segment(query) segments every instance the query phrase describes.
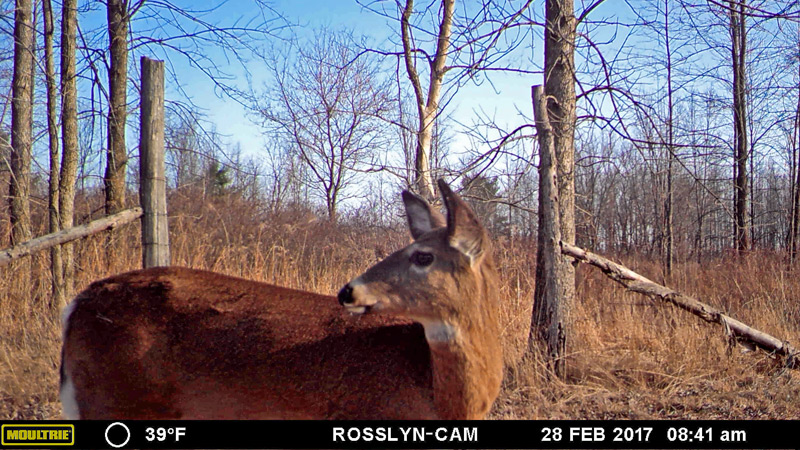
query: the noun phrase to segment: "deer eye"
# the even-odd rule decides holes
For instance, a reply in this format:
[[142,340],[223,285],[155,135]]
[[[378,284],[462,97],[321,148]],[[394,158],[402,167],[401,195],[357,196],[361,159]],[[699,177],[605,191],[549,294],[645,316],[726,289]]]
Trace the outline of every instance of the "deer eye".
[[416,265],[424,267],[430,265],[434,261],[434,257],[432,253],[422,252],[414,252],[410,258],[412,263]]

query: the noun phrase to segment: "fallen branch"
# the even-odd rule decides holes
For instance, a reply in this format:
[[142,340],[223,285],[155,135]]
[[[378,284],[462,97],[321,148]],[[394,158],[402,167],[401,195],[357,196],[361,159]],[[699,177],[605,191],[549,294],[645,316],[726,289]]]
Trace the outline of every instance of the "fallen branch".
[[104,217],[83,225],[74,227],[39,237],[10,248],[0,250],[0,268],[13,260],[30,254],[45,249],[94,234],[107,229],[131,222],[142,216],[142,207],[135,207],[109,216]]
[[575,246],[561,242],[561,252],[566,255],[599,268],[608,276],[632,291],[673,304],[698,316],[708,322],[720,324],[734,337],[745,339],[760,347],[773,352],[778,355],[786,357],[786,365],[792,368],[798,368],[798,358],[800,352],[788,343],[751,327],[725,314],[721,311],[696,299],[669,288],[656,283],[641,275],[619,264]]

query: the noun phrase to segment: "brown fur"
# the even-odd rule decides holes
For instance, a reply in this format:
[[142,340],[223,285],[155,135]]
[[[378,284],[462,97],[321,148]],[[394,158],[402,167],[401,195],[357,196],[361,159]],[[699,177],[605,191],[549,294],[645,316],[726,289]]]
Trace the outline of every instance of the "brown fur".
[[65,336],[63,364],[74,384],[82,419],[252,419],[375,419],[427,419],[437,417],[433,410],[429,350],[421,327],[402,320],[374,315],[350,318],[337,303],[335,298],[241,279],[210,272],[176,267],[127,272],[95,283],[77,297]]

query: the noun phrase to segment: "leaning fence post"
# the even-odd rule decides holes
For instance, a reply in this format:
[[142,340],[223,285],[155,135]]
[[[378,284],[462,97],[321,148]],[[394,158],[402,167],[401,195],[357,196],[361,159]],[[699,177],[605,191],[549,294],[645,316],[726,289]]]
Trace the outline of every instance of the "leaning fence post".
[[144,268],[170,265],[169,244],[167,217],[165,165],[164,156],[164,62],[141,57],[141,71],[142,81],[141,85],[140,130],[140,202],[143,209],[142,226],[142,259]]

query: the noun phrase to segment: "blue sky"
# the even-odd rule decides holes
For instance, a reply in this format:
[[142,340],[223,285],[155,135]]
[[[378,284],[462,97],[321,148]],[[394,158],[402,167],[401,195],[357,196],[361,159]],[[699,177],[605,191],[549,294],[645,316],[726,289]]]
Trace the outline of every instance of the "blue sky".
[[[492,74],[494,84],[484,83],[480,86],[469,85],[462,88],[448,108],[455,121],[468,125],[473,121],[478,110],[498,121],[504,128],[511,129],[527,121],[518,114],[518,109],[530,116],[530,85],[541,82],[539,76],[529,76]],[[297,24],[295,32],[301,39],[315,28],[325,27],[353,29],[356,33],[367,35],[373,43],[379,46],[386,44],[386,40],[395,33],[396,24],[363,9],[353,0],[320,1],[304,0],[279,0],[270,4],[291,22]],[[264,139],[260,127],[252,123],[252,117],[242,106],[228,98],[216,95],[211,82],[203,75],[188,68],[180,79],[186,91],[191,94],[194,102],[204,110],[209,121],[215,124],[218,132],[228,136],[230,144],[240,144],[244,153],[256,155],[262,151]],[[453,145],[462,147],[467,144],[464,136],[455,131]],[[248,67],[256,79],[260,75],[257,63]],[[246,17],[247,11],[228,9],[227,13]],[[234,65],[229,69],[234,72],[239,71]],[[232,8],[236,2],[230,2]]]
[[[495,72],[491,74],[492,83],[483,82],[480,86],[469,84],[460,89],[447,111],[457,123],[467,127],[474,122],[479,115],[493,119],[503,129],[510,130],[531,121],[530,86],[542,82],[541,75],[525,75]],[[386,48],[387,40],[396,35],[397,23],[365,10],[354,0],[277,0],[270,4],[290,22],[296,24],[295,33],[301,38],[310,35],[313,29],[323,27],[352,29],[358,34],[367,35],[376,46]],[[251,122],[251,118],[242,106],[230,100],[212,95],[208,81],[196,76],[186,77],[190,84],[197,83],[198,88],[192,88],[197,103],[207,109],[209,120],[216,124],[219,132],[230,136],[231,144],[240,143],[245,154],[258,154],[263,148],[264,137],[259,127]],[[596,18],[630,14],[628,7],[621,0],[607,1],[591,14]],[[540,62],[543,57],[543,44],[536,38],[533,50],[529,48],[520,50],[519,59],[533,58]],[[454,151],[458,152],[468,145],[466,135],[456,126],[452,133]],[[543,1],[536,1],[533,6],[537,18],[543,15]],[[233,9],[230,13],[246,16],[247,12]],[[257,66],[252,66],[251,71],[258,72]],[[524,69],[534,69],[532,63]],[[580,12],[580,1],[576,7]],[[237,2],[230,2],[231,8]]]
[[[240,147],[244,155],[257,157],[264,154],[266,136],[245,107],[217,91],[210,79],[174,52],[165,52],[152,47],[136,49],[130,56],[131,78],[137,83],[138,60],[140,56],[170,59],[178,81],[167,79],[167,100],[182,100],[187,94],[216,132],[226,137],[225,148]],[[461,88],[445,111],[454,121],[449,131],[451,153],[462,153],[471,144],[465,131],[480,117],[491,119],[503,130],[510,130],[531,121],[530,85],[542,83],[541,75],[508,74],[493,72],[491,76],[492,83],[485,82],[479,85],[469,84]],[[389,39],[397,35],[397,23],[364,9],[354,0],[273,0],[269,4],[295,26],[292,31],[300,39],[312,35],[314,29],[322,27],[351,29],[356,33],[368,36],[373,46],[397,50],[389,44]],[[230,0],[203,18],[222,27],[248,20],[257,14],[252,0]],[[105,12],[101,3],[85,0],[82,5],[94,11],[82,11],[80,18],[82,30],[93,30],[94,47],[102,48],[107,38],[105,31]],[[237,62],[226,61],[220,49],[209,46],[198,49],[211,59],[214,64],[234,77],[233,83],[242,88],[247,88],[245,71]],[[530,70],[535,68],[527,59],[541,61],[543,53],[541,40],[537,37],[533,42],[533,47],[519,50],[517,66]],[[147,11],[143,9],[133,27],[133,40],[144,35],[159,34],[148,29],[152,25],[142,18]],[[593,17],[602,17],[616,14],[615,8],[627,8],[622,1],[616,0],[607,2],[593,12]],[[247,65],[257,88],[268,78],[265,68],[252,60]],[[220,4],[218,0],[205,2],[184,0],[175,2],[179,6],[200,9]],[[535,18],[543,16],[543,0],[534,2]],[[129,132],[129,143],[132,147],[138,139],[132,126]],[[137,103],[135,90],[131,89],[129,93],[132,106]],[[458,5],[471,5],[475,2],[458,2]],[[481,153],[488,148],[477,148]],[[403,83],[409,83],[404,76]]]
[[[296,25],[292,32],[302,38],[316,28],[324,27],[353,29],[368,35],[377,42],[385,38],[389,30],[382,19],[363,9],[353,0],[320,1],[302,0],[298,1],[286,0],[279,0],[269,3],[291,23]],[[195,103],[204,108],[209,121],[215,124],[219,133],[229,136],[231,144],[240,144],[245,154],[256,155],[263,151],[265,138],[260,127],[253,123],[253,117],[245,107],[229,98],[215,94],[212,83],[201,73],[194,73],[187,77],[186,81]],[[259,86],[266,80],[255,61],[248,69],[252,72],[255,86]],[[231,66],[231,71],[240,73],[241,85],[245,87],[243,70]],[[234,11],[236,15],[247,16],[247,11],[244,7],[242,11]],[[229,2],[233,7],[236,2]]]

